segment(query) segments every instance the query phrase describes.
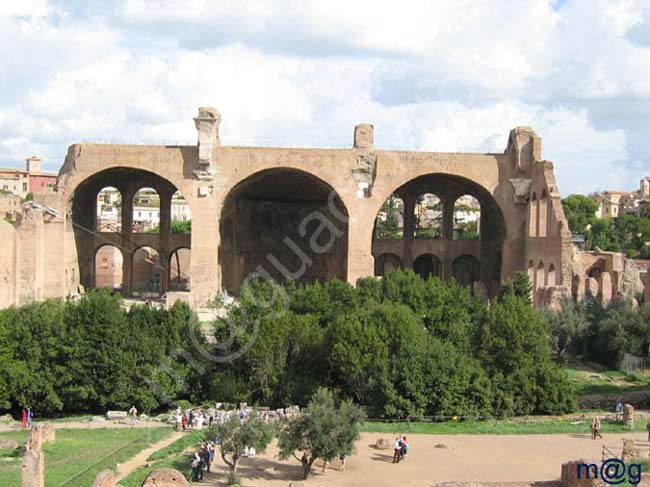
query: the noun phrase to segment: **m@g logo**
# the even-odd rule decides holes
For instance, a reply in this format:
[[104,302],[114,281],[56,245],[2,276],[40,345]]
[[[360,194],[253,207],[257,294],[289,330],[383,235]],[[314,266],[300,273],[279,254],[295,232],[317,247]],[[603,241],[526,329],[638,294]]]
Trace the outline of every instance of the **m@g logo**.
[[581,463],[577,465],[577,478],[580,479],[584,478],[587,479],[593,478],[598,479],[600,474],[600,479],[604,482],[611,485],[617,485],[622,484],[626,481],[633,485],[637,485],[641,479],[641,464],[629,464],[628,466],[622,461],[615,458],[606,460],[602,463],[599,470],[597,464],[585,464]]

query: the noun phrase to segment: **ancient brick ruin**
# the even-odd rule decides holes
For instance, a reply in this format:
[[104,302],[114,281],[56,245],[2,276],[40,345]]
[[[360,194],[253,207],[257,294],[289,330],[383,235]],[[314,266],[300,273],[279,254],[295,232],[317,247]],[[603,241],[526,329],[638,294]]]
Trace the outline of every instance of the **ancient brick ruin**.
[[[72,144],[54,190],[38,195],[16,228],[0,221],[0,235],[6,246],[0,258],[0,307],[51,297],[67,296],[96,286],[99,251],[110,247],[119,258],[122,295],[134,296],[137,267],[153,255],[137,256],[141,249],[154,249],[159,278],[158,295],[170,302],[181,298],[195,307],[203,306],[223,290],[235,295],[250,273],[305,282],[338,278],[354,284],[361,277],[383,274],[394,266],[412,269],[421,274],[455,279],[482,295],[494,296],[503,282],[522,270],[530,274],[536,306],[554,303],[572,291],[590,289],[607,297],[619,284],[614,272],[625,275],[625,269],[604,270],[593,284],[575,265],[572,244],[551,162],[542,159],[541,140],[529,127],[512,129],[504,153],[441,153],[377,150],[373,125],[357,125],[350,149],[310,149],[222,146],[219,135],[220,115],[216,109],[202,107],[194,120],[198,133],[197,146],[173,146]],[[133,199],[139,188],[153,188],[161,201],[159,233],[133,233]],[[479,238],[459,240],[454,229],[454,204],[465,194],[480,204]],[[414,208],[423,194],[434,194],[439,202],[440,233],[434,238],[424,238],[415,230]],[[118,189],[122,203],[120,229],[98,231],[97,192],[108,186]],[[385,200],[394,195],[402,200],[403,227],[400,238],[383,238],[374,231]],[[191,235],[170,233],[170,200],[180,190],[191,210]],[[181,249],[188,255],[183,273],[188,287],[178,292],[170,284],[170,269]]]

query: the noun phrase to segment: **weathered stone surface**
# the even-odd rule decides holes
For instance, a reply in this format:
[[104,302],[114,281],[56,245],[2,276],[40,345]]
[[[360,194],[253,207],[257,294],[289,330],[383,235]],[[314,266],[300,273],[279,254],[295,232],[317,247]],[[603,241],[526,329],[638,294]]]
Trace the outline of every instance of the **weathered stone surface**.
[[583,460],[574,461],[562,464],[561,471],[561,482],[563,487],[603,487],[607,485],[599,479],[599,475],[594,476],[593,472],[587,477],[583,470],[579,479],[578,477],[578,466],[587,463],[591,463]]
[[200,107],[198,116],[194,118],[196,128],[198,132],[198,161],[200,165],[208,166],[208,169],[214,169],[213,148],[219,145],[219,134],[218,130],[221,119],[219,112],[215,108],[209,107]]
[[634,421],[635,411],[633,406],[629,404],[625,404],[623,411],[623,422],[624,426],[631,428],[631,429],[634,428]]
[[530,201],[530,197],[531,179],[514,178],[509,180],[514,190],[514,196],[513,196],[515,204],[526,204]]
[[22,481],[22,487],[44,487],[44,456],[42,452],[29,449],[22,454],[22,467],[21,471]]
[[16,449],[20,446],[18,442],[14,440],[8,439],[0,439],[0,449]]
[[595,278],[591,277],[587,277],[585,283],[585,293],[595,297],[598,295],[599,285],[598,287],[598,282]]
[[129,414],[125,411],[108,411],[106,414],[106,419],[111,420],[117,420],[126,419],[128,415]]
[[639,457],[639,451],[634,440],[624,439],[623,442],[623,448],[621,458],[624,462],[629,462],[634,460]]
[[158,469],[151,472],[144,481],[141,487],[189,487],[189,483],[184,476],[178,471],[174,469]]
[[357,184],[357,198],[368,197],[372,197],[372,189],[376,175],[377,165],[377,154],[360,154],[357,159],[357,165],[352,171],[353,178]]
[[112,470],[106,470],[99,473],[95,479],[91,487],[116,487],[116,476]]
[[374,125],[365,123],[356,125],[354,131],[354,138],[353,147],[356,149],[374,150]]
[[633,259],[625,259],[624,262],[620,285],[618,290],[618,294],[629,298],[635,298],[639,293],[643,293],[644,287],[640,274],[639,269]]
[[612,277],[609,272],[606,271],[601,273],[600,280],[600,298],[603,305],[608,305],[611,301],[613,296]]
[[47,423],[42,425],[42,443],[45,443],[55,441],[56,437],[56,431],[53,424],[49,423]]
[[384,438],[379,438],[375,443],[375,448],[384,450],[393,448],[392,447],[392,443],[388,439]]

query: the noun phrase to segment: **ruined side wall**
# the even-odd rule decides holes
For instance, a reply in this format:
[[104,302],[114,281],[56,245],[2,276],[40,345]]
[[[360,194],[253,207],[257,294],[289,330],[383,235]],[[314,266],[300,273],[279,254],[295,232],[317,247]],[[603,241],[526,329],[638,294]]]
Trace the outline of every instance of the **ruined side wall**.
[[0,253],[0,308],[5,308],[17,304],[16,290],[17,278],[16,259],[17,255],[17,237],[15,228],[3,219],[0,219],[0,242],[2,242],[2,250]]
[[539,161],[534,164],[531,176],[531,196],[528,207],[526,254],[527,266],[534,289],[533,297],[536,305],[556,305],[561,296],[570,294],[572,279],[572,263],[573,247],[567,221],[563,211],[560,194],[553,170],[553,164],[548,161]]

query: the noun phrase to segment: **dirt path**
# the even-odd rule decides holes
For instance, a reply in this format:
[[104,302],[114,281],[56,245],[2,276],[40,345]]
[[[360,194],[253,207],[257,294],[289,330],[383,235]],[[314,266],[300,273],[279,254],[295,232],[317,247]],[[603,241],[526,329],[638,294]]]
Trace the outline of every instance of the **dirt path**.
[[119,481],[123,479],[128,475],[139,467],[145,465],[149,456],[155,452],[169,445],[184,435],[182,432],[173,431],[171,436],[143,450],[127,461],[118,465],[117,472],[117,480]]
[[[377,450],[373,446],[379,437],[391,439],[395,436],[372,433],[364,433],[357,445],[357,453],[349,458],[346,472],[338,472],[339,463],[334,461],[326,473],[322,473],[322,462],[317,462],[309,485],[344,487],[357,487],[361,485],[376,487],[394,487],[399,484],[413,487],[426,486],[447,482],[515,482],[523,485],[559,480],[561,463],[579,459],[600,463],[603,444],[616,453],[620,455],[623,437],[640,440],[646,439],[646,435],[642,433],[618,434],[606,434],[603,440],[594,441],[587,435],[568,434],[562,435],[412,435],[409,439],[411,450],[406,461],[399,464],[392,464],[392,450]],[[242,478],[242,487],[285,487],[291,482],[299,479],[300,467],[297,461],[281,461],[277,459],[277,446],[274,441],[265,454],[249,459],[242,459],[239,473]],[[220,460],[216,466],[218,480],[223,480],[226,472]],[[444,444],[447,448],[434,448],[438,444]]]

